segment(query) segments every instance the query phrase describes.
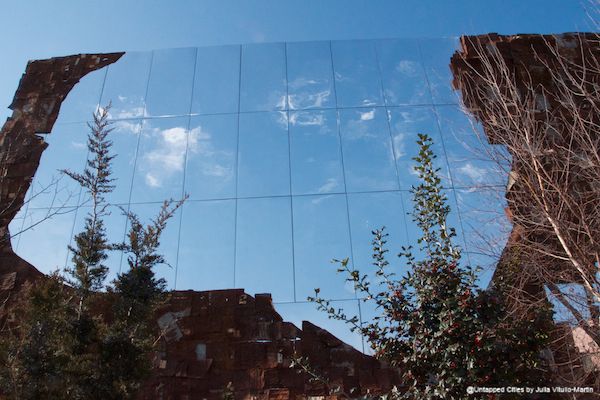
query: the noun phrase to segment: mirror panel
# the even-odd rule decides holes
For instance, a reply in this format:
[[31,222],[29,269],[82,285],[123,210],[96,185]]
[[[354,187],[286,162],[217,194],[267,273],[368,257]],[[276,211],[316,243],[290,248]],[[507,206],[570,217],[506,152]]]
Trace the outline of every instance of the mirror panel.
[[459,42],[458,38],[443,38],[439,39],[420,39],[419,44],[432,98],[434,104],[459,104],[458,94],[452,88],[452,76],[449,65],[451,58],[455,51],[459,49]]
[[127,52],[115,63],[108,66],[107,74],[100,102],[100,106],[105,107],[111,102],[110,115],[111,119],[123,119],[140,118],[144,116],[144,105],[150,70],[150,66],[152,61],[152,52]]
[[289,168],[289,150],[286,112],[271,112],[269,113],[254,113],[240,114],[239,135],[238,172],[238,197],[246,197],[290,195]]
[[245,289],[248,294],[253,295],[257,293],[272,293],[273,301],[293,301],[293,260],[290,198],[276,198],[244,199],[238,200],[237,213],[236,257],[235,281],[236,287]]
[[191,117],[190,124],[186,164],[185,190],[190,196],[190,200],[205,199],[217,199],[234,198],[236,193],[236,177],[238,116],[234,114],[198,116]]
[[287,44],[287,52],[288,96],[289,108],[294,110],[303,109],[335,108],[335,92],[333,78],[330,43],[324,42],[304,42]]
[[335,110],[328,110],[324,111],[306,111],[290,113],[291,168],[292,194],[307,194],[340,193],[345,191],[344,174],[342,164],[339,134],[337,124],[337,116]]
[[352,259],[348,224],[348,220],[345,195],[322,195],[293,197],[294,237],[295,263],[296,269],[296,300],[305,301],[307,297],[315,295],[314,288],[321,288],[321,296],[328,299],[354,298],[354,287],[346,281],[346,275],[336,272],[339,265],[330,262],[335,258],[341,260],[347,258]]
[[34,209],[30,208],[24,222],[24,226],[30,228],[21,233],[18,255],[28,262],[36,267],[40,272],[48,274],[53,272],[58,269],[63,270],[68,260],[68,247],[73,229],[76,207],[65,207],[61,208],[40,208]]
[[[329,319],[326,313],[317,310],[315,304],[311,303],[275,303],[275,309],[282,317],[284,321],[289,321],[302,330],[302,321],[308,321],[315,325],[323,328],[344,342],[360,351],[362,348],[362,338],[358,332],[351,332],[349,326],[341,321]],[[349,300],[345,301],[336,301],[332,303],[332,307],[343,309],[345,313],[351,317],[359,314],[358,304],[357,300]]]
[[136,165],[134,175],[131,202],[135,203],[144,202],[161,202],[170,198],[177,199],[181,198],[183,193],[183,177],[188,136],[188,117],[180,117],[176,118],[147,119],[143,121]]
[[471,187],[502,186],[506,185],[507,175],[510,170],[510,155],[499,146],[490,145],[479,124],[473,124],[469,117],[456,106],[436,107],[436,109],[450,169],[455,187]]
[[270,43],[268,44],[251,44],[242,46],[241,77],[240,110],[244,112],[249,111],[260,111],[283,110],[287,109],[286,99],[287,93],[285,43]]
[[115,122],[112,127],[113,131],[108,135],[113,144],[111,149],[114,156],[112,163],[112,175],[114,188],[112,192],[106,196],[107,200],[112,204],[125,205],[130,201],[132,180],[137,158],[137,152],[142,124],[142,120],[122,120]]
[[86,163],[88,151],[87,146],[87,136],[90,130],[84,122],[76,124],[69,124],[55,125],[51,134],[43,136],[48,145],[43,153],[31,187],[31,192],[29,198],[29,206],[35,208],[52,208],[77,205],[79,201],[80,185],[61,171],[68,170],[77,173],[82,173]]
[[178,290],[206,290],[225,289],[234,287],[235,223],[235,200],[227,200],[223,201],[189,201],[184,204],[180,238],[178,270],[176,286]]
[[56,123],[58,125],[62,124],[88,121],[92,119],[94,113],[97,109],[101,96],[102,87],[104,82],[107,71],[107,66],[98,70],[93,71],[84,76],[72,89],[60,106],[60,111]]
[[216,47],[206,47],[198,48],[191,113],[203,114],[224,113],[233,113],[238,111],[240,64],[240,46],[220,46]]
[[360,41],[335,41],[331,43],[333,58],[333,66],[335,74],[335,87],[337,95],[337,107],[358,107],[379,106],[384,105],[380,75],[373,41],[362,40]]
[[190,113],[197,48],[179,48],[177,49],[157,50],[153,52],[152,63],[147,92],[145,116],[149,117],[186,115]]
[[405,39],[390,39],[377,41],[376,46],[383,84],[385,101],[388,106],[428,104],[431,104],[431,97],[427,80],[420,56],[418,44],[415,40]]
[[385,109],[379,108],[367,108],[361,109],[339,110],[340,127],[347,192],[355,192],[381,190],[398,190],[398,180]]

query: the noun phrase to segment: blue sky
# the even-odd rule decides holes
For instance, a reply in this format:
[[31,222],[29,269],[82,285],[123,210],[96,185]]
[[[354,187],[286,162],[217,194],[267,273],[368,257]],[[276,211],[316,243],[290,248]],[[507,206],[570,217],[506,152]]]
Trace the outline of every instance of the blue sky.
[[[78,53],[133,50],[115,65],[86,76],[65,101],[33,187],[50,181],[58,168],[78,170],[85,160],[84,122],[98,101],[114,100],[113,117],[119,121],[113,139],[119,157],[115,160],[114,173],[121,181],[110,202],[128,204],[144,218],[153,215],[162,199],[190,193],[190,199],[173,221],[164,238],[167,259],[180,267],[160,272],[180,289],[244,287],[251,294],[271,291],[285,317],[298,324],[301,317],[319,323],[325,318],[311,304],[301,303],[316,285],[350,308],[357,308],[352,291],[329,264],[330,258],[352,256],[359,267],[369,264],[369,230],[388,225],[392,253],[418,236],[413,224],[407,223],[399,204],[410,205],[407,188],[416,183],[410,159],[416,150],[413,138],[420,131],[433,135],[453,188],[448,199],[452,208],[464,214],[461,222],[453,214],[450,224],[469,233],[471,223],[493,233],[499,228],[493,221],[484,226],[486,203],[503,216],[501,198],[486,198],[499,193],[471,190],[483,184],[493,184],[490,163],[465,151],[465,145],[473,136],[468,120],[455,106],[457,98],[449,89],[448,60],[456,45],[455,40],[349,41],[200,48],[194,46],[303,41],[388,38],[438,38],[481,33],[563,32],[589,29],[590,21],[580,1],[300,1],[178,2],[175,6],[153,1],[121,3],[109,0],[100,4],[88,2],[32,2],[6,7],[0,19],[4,40],[0,44],[4,60],[0,65],[0,118],[4,116],[27,60]],[[76,188],[62,179],[56,196],[51,191],[33,199],[21,226],[51,211],[56,205],[67,206],[48,223],[26,233],[17,252],[45,272],[67,263],[66,243],[80,224],[84,213],[74,213],[74,206],[84,203]],[[109,234],[119,236],[125,231],[124,218],[116,208],[107,222]],[[326,325],[358,348],[361,340],[344,333],[343,326]],[[123,264],[118,255],[111,255],[112,275]],[[472,247],[468,255],[473,263],[483,262]],[[488,269],[482,280],[486,283],[492,272]],[[365,307],[361,312],[367,317],[372,311]],[[151,53],[147,50],[179,48]]]
[[0,20],[2,39],[0,43],[0,118],[4,119],[8,114],[7,109],[27,60],[84,52],[100,52],[260,42],[401,37],[438,37],[493,32],[506,33],[551,33],[591,29],[584,7],[589,0],[329,0],[247,0],[124,1],[120,0],[92,1],[54,1],[34,0],[17,2],[4,0]]

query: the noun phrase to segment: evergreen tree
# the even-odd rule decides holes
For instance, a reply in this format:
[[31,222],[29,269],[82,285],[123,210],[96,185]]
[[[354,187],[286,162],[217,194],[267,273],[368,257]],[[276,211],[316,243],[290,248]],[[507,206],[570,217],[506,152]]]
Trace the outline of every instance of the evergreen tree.
[[406,260],[409,272],[399,280],[389,270],[386,243],[387,234],[384,229],[373,231],[373,255],[376,278],[384,283],[382,291],[357,270],[351,269],[348,259],[335,260],[339,265],[338,271],[345,272],[365,301],[373,301],[380,312],[369,324],[360,324],[358,317],[349,317],[340,309],[336,309],[316,291],[316,296],[309,298],[331,317],[347,322],[367,338],[377,357],[398,368],[406,390],[394,394],[407,399],[463,399],[468,397],[466,390],[470,386],[531,386],[544,380],[543,370],[539,368],[539,354],[546,342],[545,328],[540,321],[547,321],[547,310],[540,310],[540,314],[525,324],[513,325],[502,320],[505,315],[501,296],[492,290],[482,291],[476,287],[476,270],[461,264],[461,249],[454,244],[455,230],[446,224],[450,210],[442,187],[438,169],[433,164],[435,157],[431,149],[432,140],[425,135],[419,135],[418,143],[420,147],[416,167],[421,183],[412,189],[414,206],[412,216],[422,233],[418,242],[424,258],[417,261],[410,247],[403,249],[399,256]]
[[93,123],[89,124],[88,147],[89,157],[83,172],[79,173],[67,170],[62,171],[79,184],[91,202],[91,207],[85,218],[83,230],[74,236],[74,245],[68,247],[72,254],[72,266],[67,268],[68,282],[74,289],[77,297],[76,318],[72,321],[73,339],[70,368],[65,371],[65,378],[73,382],[71,397],[78,399],[91,399],[98,398],[98,388],[102,374],[101,365],[101,353],[103,338],[107,329],[105,322],[93,307],[99,295],[98,291],[103,288],[108,270],[105,262],[112,247],[107,237],[103,219],[109,215],[108,204],[105,196],[114,190],[113,180],[111,176],[111,163],[115,156],[111,154],[112,142],[107,138],[112,130],[108,119],[110,106],[99,109],[94,115]]
[[114,282],[114,288],[108,292],[113,298],[113,320],[108,329],[102,348],[103,398],[110,399],[127,399],[134,398],[144,379],[148,377],[152,367],[150,355],[154,348],[155,342],[154,315],[158,306],[164,303],[166,282],[163,278],[156,279],[154,268],[161,264],[166,264],[164,257],[158,251],[160,244],[160,237],[169,220],[183,203],[185,199],[176,202],[172,200],[164,202],[158,215],[151,223],[145,226],[141,223],[137,215],[131,212],[126,212],[130,226],[126,241],[114,247],[126,253],[129,270],[119,275]]
[[39,281],[25,293],[27,300],[11,313],[10,320],[4,326],[0,336],[0,394],[12,399],[46,399],[53,400],[64,399],[66,394],[72,391],[72,383],[67,378],[65,371],[71,370],[73,334],[71,323],[75,317],[73,308],[69,302],[70,298],[63,280],[57,272],[45,279]]
[[62,171],[77,182],[85,190],[91,201],[91,209],[86,216],[84,229],[74,237],[75,246],[68,246],[73,255],[72,258],[73,266],[67,270],[71,277],[70,283],[77,290],[80,297],[80,306],[79,313],[83,312],[87,298],[92,292],[102,288],[109,268],[104,264],[111,249],[106,233],[103,218],[109,215],[108,206],[105,196],[114,190],[113,180],[111,176],[111,163],[115,156],[110,153],[112,142],[107,138],[111,131],[108,118],[110,105],[94,113],[94,124],[88,124],[91,133],[88,137],[88,150],[90,155],[83,173],[78,173],[67,170]]

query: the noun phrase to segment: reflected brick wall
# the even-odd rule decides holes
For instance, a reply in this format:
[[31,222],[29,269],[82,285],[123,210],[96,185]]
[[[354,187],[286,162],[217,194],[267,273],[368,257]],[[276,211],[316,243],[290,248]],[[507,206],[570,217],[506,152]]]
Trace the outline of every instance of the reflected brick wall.
[[251,396],[268,399],[290,398],[325,395],[329,389],[322,384],[312,382],[307,375],[289,367],[294,355],[307,358],[312,366],[328,380],[331,388],[337,386],[347,393],[354,389],[376,393],[390,388],[399,379],[394,371],[384,366],[374,359],[347,345],[325,330],[305,321],[301,329],[283,320],[273,307],[270,294],[259,294],[254,298],[240,289],[205,291],[174,291],[168,308],[159,313],[158,321],[163,333],[162,348],[155,359],[156,373],[144,389],[142,398],[180,399],[209,398],[221,398],[224,389],[230,382],[237,398],[247,398]]

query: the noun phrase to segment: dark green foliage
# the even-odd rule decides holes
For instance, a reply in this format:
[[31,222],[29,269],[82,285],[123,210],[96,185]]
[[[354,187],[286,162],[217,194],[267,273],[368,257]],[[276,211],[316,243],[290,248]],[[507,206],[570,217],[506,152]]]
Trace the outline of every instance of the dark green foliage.
[[73,336],[73,331],[71,323],[74,319],[74,313],[68,302],[68,296],[65,292],[65,287],[60,276],[55,274],[38,283],[26,293],[29,299],[28,303],[13,312],[12,318],[18,318],[19,323],[12,326],[6,325],[0,337],[0,391],[15,399],[63,399],[65,394],[70,391],[71,386],[64,373],[71,368]]
[[128,254],[129,271],[118,275],[113,288],[108,292],[114,297],[113,308],[114,319],[110,325],[102,347],[103,379],[108,388],[105,398],[123,399],[134,398],[136,393],[144,379],[148,377],[152,367],[150,355],[155,346],[154,323],[153,317],[157,307],[163,303],[165,296],[165,280],[155,278],[154,267],[165,262],[164,257],[158,253],[161,235],[168,221],[183,203],[185,199],[177,202],[165,201],[156,219],[145,227],[134,213],[126,212],[130,225],[130,229],[127,236],[128,241],[114,246]]
[[338,271],[346,273],[358,292],[367,301],[374,302],[379,313],[369,324],[360,325],[358,317],[349,317],[341,310],[333,308],[330,302],[320,297],[318,288],[314,298],[309,298],[332,317],[344,321],[367,337],[377,357],[397,367],[402,374],[405,390],[397,396],[409,399],[465,399],[467,386],[533,386],[543,381],[544,375],[539,365],[539,354],[547,342],[546,329],[539,321],[547,321],[546,309],[525,324],[515,324],[503,320],[505,308],[501,296],[492,290],[482,291],[476,287],[476,270],[461,264],[461,251],[453,242],[455,230],[447,226],[447,218],[450,211],[434,161],[435,157],[431,150],[432,140],[425,135],[419,135],[420,152],[415,158],[421,183],[412,189],[414,206],[412,214],[422,233],[418,246],[424,255],[422,261],[415,258],[410,247],[403,249],[399,256],[406,261],[409,273],[398,279],[389,270],[386,243],[387,234],[384,229],[373,231],[373,256],[377,285],[373,284],[367,276],[349,267],[349,259],[335,260],[339,265]]

